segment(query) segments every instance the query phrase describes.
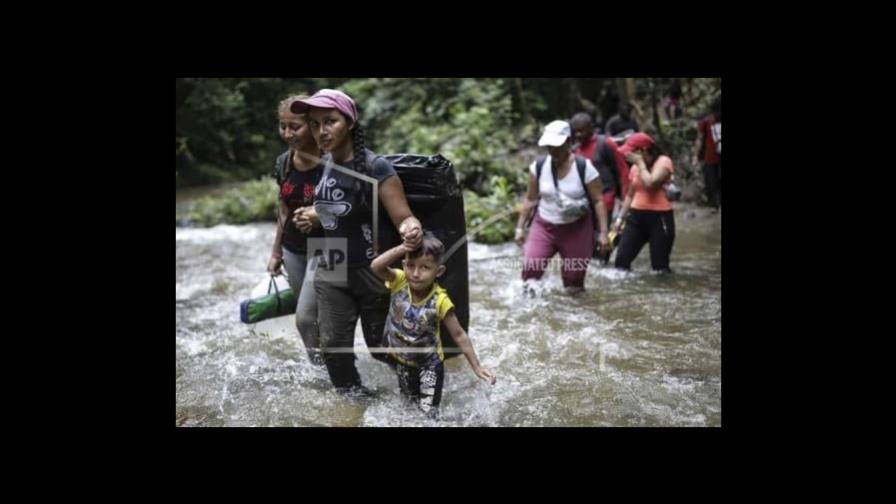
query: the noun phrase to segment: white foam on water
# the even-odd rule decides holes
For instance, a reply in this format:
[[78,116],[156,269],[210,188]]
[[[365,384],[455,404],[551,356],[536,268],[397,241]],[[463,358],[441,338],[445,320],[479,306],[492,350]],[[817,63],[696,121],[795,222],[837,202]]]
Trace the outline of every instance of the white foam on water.
[[[217,412],[187,425],[218,424],[232,425],[445,426],[640,425],[715,425],[720,415],[720,379],[711,371],[719,359],[719,332],[718,271],[706,269],[706,254],[687,258],[686,268],[694,268],[685,284],[658,281],[648,274],[649,261],[641,257],[633,274],[607,267],[589,266],[585,294],[571,298],[563,289],[559,269],[550,267],[542,281],[535,284],[536,298],[525,296],[519,270],[510,268],[506,255],[523,255],[514,243],[495,246],[469,243],[470,269],[471,313],[470,336],[482,364],[499,376],[494,387],[474,377],[463,355],[447,362],[442,407],[442,421],[434,424],[400,399],[395,372],[369,355],[359,326],[354,341],[362,381],[378,395],[362,405],[334,393],[326,371],[311,365],[294,325],[294,317],[286,316],[249,326],[238,321],[238,300],[250,297],[251,287],[264,277],[264,254],[269,253],[273,224],[178,230],[176,299],[193,301],[178,304],[177,356],[178,360],[177,408],[207,408]],[[659,308],[616,316],[613,310],[629,297]],[[708,379],[668,375],[668,369],[693,369]],[[214,278],[225,278],[229,288],[215,288]],[[681,299],[668,300],[670,292]],[[684,314],[668,311],[674,306]]]
[[176,228],[176,242],[190,242],[196,244],[205,244],[223,241],[242,242],[251,242],[259,239],[261,233],[265,232],[264,225],[231,225],[224,224],[206,228]]

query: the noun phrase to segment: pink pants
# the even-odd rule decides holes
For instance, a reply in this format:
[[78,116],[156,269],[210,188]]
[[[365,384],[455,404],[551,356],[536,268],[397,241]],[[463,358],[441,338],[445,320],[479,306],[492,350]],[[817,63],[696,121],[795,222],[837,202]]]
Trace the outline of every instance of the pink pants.
[[548,261],[558,250],[562,259],[561,272],[564,287],[583,287],[588,263],[591,259],[594,247],[593,226],[593,218],[590,211],[583,218],[568,224],[553,224],[543,220],[537,213],[533,220],[525,246],[522,279],[540,279],[543,275]]

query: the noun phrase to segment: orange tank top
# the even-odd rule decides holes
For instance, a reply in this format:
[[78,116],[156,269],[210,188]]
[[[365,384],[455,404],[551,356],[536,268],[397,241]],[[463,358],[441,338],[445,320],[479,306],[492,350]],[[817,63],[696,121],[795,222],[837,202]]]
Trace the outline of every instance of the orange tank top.
[[674,170],[673,162],[668,156],[662,155],[653,163],[652,170],[657,170],[661,165],[667,167],[670,175],[660,186],[648,189],[644,187],[637,164],[632,166],[629,175],[630,180],[633,185],[635,192],[631,208],[641,210],[664,211],[672,210],[672,206],[667,197],[663,185],[668,182]]

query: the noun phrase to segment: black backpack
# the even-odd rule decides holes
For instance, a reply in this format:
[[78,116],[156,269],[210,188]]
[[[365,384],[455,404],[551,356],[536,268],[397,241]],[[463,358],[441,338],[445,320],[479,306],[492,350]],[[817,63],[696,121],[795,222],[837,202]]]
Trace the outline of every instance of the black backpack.
[[[600,176],[603,186],[603,192],[614,192],[617,198],[622,198],[621,189],[621,185],[617,168],[615,156],[606,141],[607,137],[603,135],[598,135],[597,139],[598,145],[592,161]],[[607,210],[612,211],[612,209]]]

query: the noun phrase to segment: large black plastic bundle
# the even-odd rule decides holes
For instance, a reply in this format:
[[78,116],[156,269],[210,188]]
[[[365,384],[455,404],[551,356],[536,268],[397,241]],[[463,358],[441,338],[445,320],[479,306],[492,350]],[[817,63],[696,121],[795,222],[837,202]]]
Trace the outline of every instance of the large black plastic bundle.
[[[451,251],[457,243],[462,243],[446,258],[442,257],[448,271],[436,280],[447,292],[455,306],[457,318],[466,332],[469,327],[469,290],[465,216],[462,191],[452,163],[441,155],[392,154],[382,156],[392,163],[402,182],[409,205],[413,213],[422,223],[425,231],[429,231],[444,244],[446,252]],[[378,248],[380,253],[400,243],[400,237],[381,203],[379,213],[379,231]],[[460,354],[459,350],[449,351],[456,346],[443,324],[441,328],[442,339],[446,359]]]

